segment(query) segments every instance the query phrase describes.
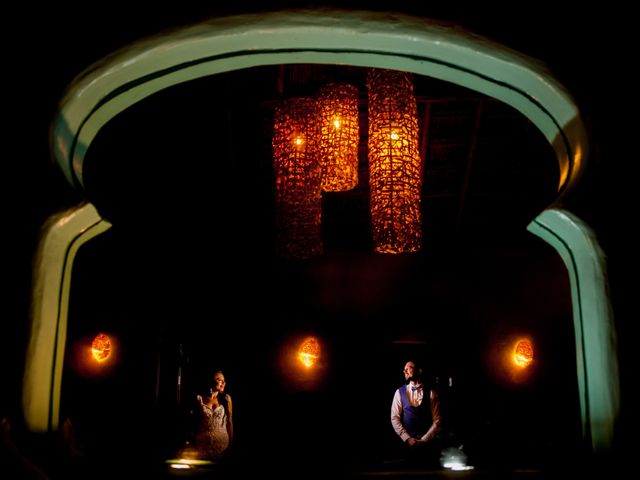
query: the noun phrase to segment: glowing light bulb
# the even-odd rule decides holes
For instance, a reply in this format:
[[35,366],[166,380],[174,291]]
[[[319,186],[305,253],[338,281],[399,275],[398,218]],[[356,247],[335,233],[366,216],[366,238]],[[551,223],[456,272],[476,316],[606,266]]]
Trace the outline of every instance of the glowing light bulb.
[[399,139],[399,135],[395,132],[392,132],[390,136],[391,140],[395,140],[394,141]]
[[296,137],[294,141],[294,142],[296,146],[301,146],[304,142],[304,140],[300,137]]
[[333,124],[335,128],[335,129],[339,129],[341,125],[340,119],[338,118],[337,118],[333,120]]

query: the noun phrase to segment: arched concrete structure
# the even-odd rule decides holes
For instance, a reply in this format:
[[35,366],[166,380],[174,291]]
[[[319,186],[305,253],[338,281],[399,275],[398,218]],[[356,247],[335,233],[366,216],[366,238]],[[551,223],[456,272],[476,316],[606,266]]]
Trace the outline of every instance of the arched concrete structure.
[[542,213],[528,226],[528,230],[535,234],[554,247],[561,257],[568,271],[571,289],[576,349],[576,358],[583,436],[591,439],[592,447],[597,451],[607,449],[613,442],[615,420],[619,410],[619,379],[616,352],[616,337],[612,314],[606,287],[606,261],[593,232],[585,223],[569,212],[558,209],[548,209]]
[[[455,28],[413,17],[379,13],[320,11],[308,10],[245,15],[218,19],[139,42],[121,51],[84,73],[71,85],[62,101],[52,129],[52,146],[55,157],[70,183],[80,190],[84,190],[83,165],[86,151],[100,129],[116,115],[137,102],[167,87],[204,76],[261,65],[292,63],[320,63],[398,69],[445,80],[494,97],[516,108],[536,125],[556,151],[560,173],[558,200],[576,182],[584,165],[588,144],[579,111],[571,97],[543,66],[504,47]],[[80,245],[109,227],[90,205],[69,212],[44,232],[36,264],[32,329],[24,383],[23,402],[26,421],[32,431],[57,429],[63,352],[65,343],[69,287],[73,256]],[[617,413],[617,371],[614,351],[601,342],[582,341],[583,330],[576,330],[582,415],[585,436],[591,433],[594,447],[605,448],[611,444],[610,430]],[[598,301],[606,303],[606,292],[602,277],[584,276],[582,262],[577,262],[570,280],[591,291],[599,291]],[[592,367],[611,374],[604,402],[594,401],[595,390],[584,387]],[[610,317],[597,308],[598,313],[591,320],[609,332]],[[602,258],[594,248],[589,261],[599,263]],[[589,299],[582,298],[581,311],[589,310]],[[595,428],[604,419],[606,428]],[[550,236],[540,235],[553,245]],[[557,219],[560,225],[570,220]]]

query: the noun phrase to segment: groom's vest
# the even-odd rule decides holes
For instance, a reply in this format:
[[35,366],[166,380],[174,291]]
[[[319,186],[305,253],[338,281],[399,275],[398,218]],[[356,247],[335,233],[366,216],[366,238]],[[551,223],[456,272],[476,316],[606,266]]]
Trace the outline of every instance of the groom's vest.
[[415,407],[410,404],[407,393],[408,386],[404,385],[398,389],[402,404],[402,412],[401,416],[402,422],[405,428],[410,435],[415,438],[419,438],[425,434],[432,424],[432,419],[430,395],[430,390],[427,388],[424,389],[422,401],[420,405]]

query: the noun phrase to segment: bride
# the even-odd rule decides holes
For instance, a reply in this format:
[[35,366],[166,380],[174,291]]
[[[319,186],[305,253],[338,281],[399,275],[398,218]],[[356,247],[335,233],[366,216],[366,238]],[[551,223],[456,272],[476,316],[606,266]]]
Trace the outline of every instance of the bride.
[[211,396],[203,398],[200,394],[196,398],[200,406],[200,421],[198,430],[196,436],[196,447],[200,456],[208,458],[215,458],[224,455],[233,440],[232,405],[231,397],[224,393],[225,385],[225,379],[222,371],[215,371],[214,376],[215,385],[211,392]]

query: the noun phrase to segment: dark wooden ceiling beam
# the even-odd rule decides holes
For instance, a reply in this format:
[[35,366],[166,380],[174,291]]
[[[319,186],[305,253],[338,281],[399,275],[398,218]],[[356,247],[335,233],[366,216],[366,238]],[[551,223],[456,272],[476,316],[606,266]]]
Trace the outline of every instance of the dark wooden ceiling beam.
[[423,172],[426,167],[427,155],[429,143],[429,137],[431,114],[431,102],[427,102],[425,106],[423,117],[422,129],[420,142],[419,153],[422,163]]
[[482,115],[483,107],[483,99],[479,100],[477,105],[474,124],[469,145],[467,160],[462,185],[459,196],[457,217],[456,222],[457,230],[461,229],[464,213],[465,201],[469,187],[477,147],[478,137]]

